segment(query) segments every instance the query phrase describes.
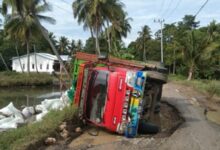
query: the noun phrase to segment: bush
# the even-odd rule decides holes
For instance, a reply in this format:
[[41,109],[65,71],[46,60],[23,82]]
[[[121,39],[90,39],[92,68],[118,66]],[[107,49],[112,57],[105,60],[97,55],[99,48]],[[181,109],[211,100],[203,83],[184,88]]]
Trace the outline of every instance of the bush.
[[53,78],[50,74],[42,73],[31,73],[29,74],[25,73],[7,72],[0,72],[0,87],[20,86],[30,86],[47,85],[51,85],[53,82]]
[[60,124],[64,121],[72,120],[74,122],[78,123],[76,109],[71,106],[72,107],[66,107],[64,110],[60,111],[52,111],[47,114],[44,118],[43,121],[31,124],[26,125],[20,128],[11,130],[6,132],[0,133],[0,150],[15,150],[26,149],[29,145],[34,144],[39,141],[43,140],[47,137],[53,135],[56,130]]
[[187,82],[186,77],[179,75],[169,75],[169,79],[170,81],[174,81],[185,85],[191,86],[197,90],[201,92],[203,92],[207,93],[209,98],[211,99],[214,95],[220,96],[220,81],[218,80],[196,80],[188,81]]

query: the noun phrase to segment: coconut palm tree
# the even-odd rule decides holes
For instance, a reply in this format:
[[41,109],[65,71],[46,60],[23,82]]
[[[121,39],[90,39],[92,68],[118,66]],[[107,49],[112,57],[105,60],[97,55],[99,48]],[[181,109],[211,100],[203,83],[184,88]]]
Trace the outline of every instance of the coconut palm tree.
[[74,18],[77,18],[79,24],[80,23],[84,23],[84,28],[90,28],[91,34],[95,33],[96,49],[96,53],[99,54],[100,54],[100,50],[99,41],[100,34],[104,26],[106,21],[108,23],[112,21],[112,19],[116,17],[116,12],[120,12],[122,9],[122,3],[119,2],[119,0],[75,0],[72,5],[74,14]]
[[126,14],[123,9],[124,5],[123,3],[118,0],[107,0],[106,3],[107,8],[105,10],[104,16],[105,14],[105,20],[107,27],[105,27],[105,31],[108,43],[108,48],[110,53],[111,52],[112,36],[110,35],[111,30],[110,26],[112,26],[114,24],[118,24],[122,25],[122,23],[126,15]]
[[11,10],[11,14],[19,13],[21,14],[23,8],[22,4],[23,6],[23,0],[2,0],[2,13],[5,17],[8,13],[8,10],[12,9]]
[[22,12],[18,13],[14,13],[10,15],[8,20],[6,22],[5,26],[5,30],[9,36],[15,38],[15,37],[19,39],[25,43],[27,51],[27,71],[29,74],[30,70],[30,60],[29,56],[30,52],[30,42],[31,38],[36,38],[40,30],[39,29],[37,25],[36,20],[33,16],[32,13],[33,10],[31,9],[34,9],[34,12],[37,18],[38,19],[46,21],[50,23],[55,23],[55,20],[52,18],[45,16],[42,15],[41,12],[42,13],[49,10],[49,6],[47,5],[42,5],[39,3],[35,3],[38,1],[34,0],[30,0],[32,1],[23,1]]
[[88,11],[89,11],[89,6],[90,8],[89,4],[90,4],[89,0],[75,0],[72,5],[73,12],[74,18],[77,18],[78,23],[81,24],[83,23],[83,29],[85,30],[89,29],[91,34],[91,37],[94,37],[93,33],[92,24],[91,16]]
[[79,39],[77,42],[76,49],[77,47],[77,51],[81,51],[83,49],[83,45],[82,40]]
[[146,24],[143,28],[142,26],[142,31],[138,32],[139,33],[139,37],[137,41],[137,45],[139,48],[140,49],[143,51],[143,61],[146,61],[146,42],[151,39],[151,37],[150,33],[151,33],[150,29]]
[[75,40],[71,40],[70,44],[69,45],[69,49],[71,56],[75,53],[77,47],[76,44]]
[[67,53],[69,45],[69,41],[66,37],[62,36],[61,36],[59,40],[58,45],[60,51],[60,55],[61,54]]
[[112,25],[108,28],[107,34],[109,34],[109,40],[107,41],[111,41],[110,44],[111,47],[112,47],[111,45],[114,44],[114,48],[116,51],[117,49],[116,44],[117,40],[121,41],[123,39],[121,38],[126,38],[128,33],[131,31],[131,27],[129,23],[132,19],[130,18],[126,18],[125,14],[123,17],[118,19],[118,20],[116,19],[112,21]]
[[20,0],[3,0],[3,4],[5,8],[5,9],[2,10],[5,12],[6,19],[7,17],[7,12],[8,8],[11,8],[12,12],[12,16],[14,16],[14,14],[20,17],[21,18],[23,18],[24,10],[22,9],[26,6],[25,3],[32,3],[32,5],[28,5],[31,7],[29,9],[30,15],[43,36],[47,41],[52,49],[52,50],[57,57],[61,65],[62,66],[63,66],[65,72],[68,76],[70,78],[69,74],[66,68],[65,67],[63,62],[56,48],[53,43],[50,39],[48,31],[41,25],[40,21],[45,20],[52,22],[54,22],[54,20],[44,16],[38,14],[39,11],[43,12],[45,10],[49,10],[50,6],[47,2],[46,4],[46,0],[43,0],[43,4],[42,2],[41,4],[42,0],[30,0],[26,1]]
[[56,36],[53,34],[55,33],[49,32],[49,37],[51,41],[55,46],[58,42],[56,39]]

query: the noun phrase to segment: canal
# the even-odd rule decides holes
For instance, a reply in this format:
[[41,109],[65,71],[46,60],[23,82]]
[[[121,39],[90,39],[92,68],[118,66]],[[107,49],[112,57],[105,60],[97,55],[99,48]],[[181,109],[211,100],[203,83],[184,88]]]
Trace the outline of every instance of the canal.
[[59,98],[61,95],[61,91],[60,93],[59,87],[53,86],[47,86],[41,87],[22,87],[4,88],[0,88],[0,109],[6,106],[11,102],[13,102],[14,106],[19,109],[22,110],[20,109],[24,106],[31,106],[39,104],[42,100],[46,99],[55,98]]

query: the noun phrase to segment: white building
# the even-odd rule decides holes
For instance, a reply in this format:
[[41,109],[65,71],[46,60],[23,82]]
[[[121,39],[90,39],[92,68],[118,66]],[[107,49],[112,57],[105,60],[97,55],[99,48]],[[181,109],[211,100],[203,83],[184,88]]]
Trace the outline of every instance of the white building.
[[[30,72],[42,72],[51,73],[54,71],[59,71],[60,65],[58,60],[56,56],[51,54],[45,53],[31,53],[29,56],[30,60],[30,64],[29,69],[30,67]],[[21,64],[19,61],[19,57],[13,57],[12,60],[12,70],[18,72],[22,72],[22,67],[24,72],[27,72],[27,55],[22,55],[24,56],[20,56],[20,58]],[[66,62],[70,61],[70,57],[66,55],[61,55],[62,60],[65,62]]]

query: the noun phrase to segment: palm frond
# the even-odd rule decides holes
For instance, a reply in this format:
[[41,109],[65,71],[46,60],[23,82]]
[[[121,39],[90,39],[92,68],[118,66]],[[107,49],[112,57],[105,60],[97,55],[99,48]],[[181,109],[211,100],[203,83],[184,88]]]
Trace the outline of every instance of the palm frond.
[[41,15],[37,15],[37,17],[40,21],[44,21],[48,23],[55,24],[56,22],[56,20],[51,17]]

